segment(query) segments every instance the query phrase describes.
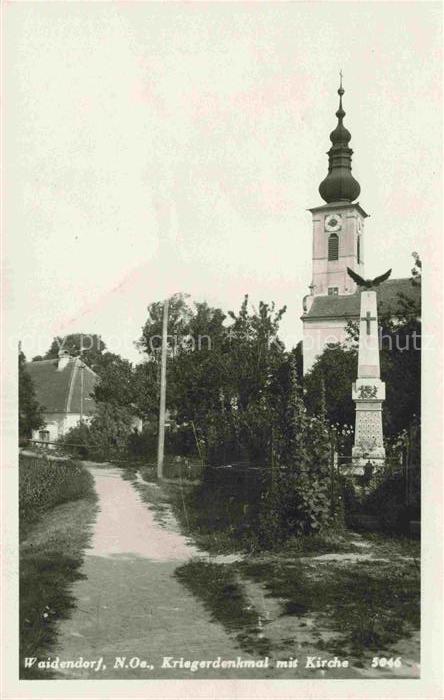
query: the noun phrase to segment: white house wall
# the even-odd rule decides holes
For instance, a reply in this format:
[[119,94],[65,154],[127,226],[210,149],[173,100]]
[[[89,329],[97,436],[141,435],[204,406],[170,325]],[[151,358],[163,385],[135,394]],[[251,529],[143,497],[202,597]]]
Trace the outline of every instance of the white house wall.
[[[54,442],[80,423],[80,414],[76,413],[44,413],[45,426],[38,430],[34,430],[32,434],[32,440],[36,441],[40,441],[40,430],[49,431],[48,442]],[[131,423],[131,427],[141,433],[143,422],[141,418],[134,416]],[[87,416],[83,415],[83,422],[87,424],[91,422],[93,416]]]
[[[40,430],[44,430],[49,432],[49,442],[54,442],[68,432],[72,428],[77,426],[80,421],[80,414],[72,413],[44,413],[45,426],[38,430],[34,430],[32,434],[32,440],[40,440]],[[85,423],[89,423],[92,417],[85,415],[83,419]]]

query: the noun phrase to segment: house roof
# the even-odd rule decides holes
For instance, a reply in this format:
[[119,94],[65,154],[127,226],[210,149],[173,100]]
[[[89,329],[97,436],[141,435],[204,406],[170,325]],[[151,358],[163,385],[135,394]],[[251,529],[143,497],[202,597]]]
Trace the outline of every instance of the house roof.
[[[360,292],[358,291],[353,294],[348,295],[328,296],[315,296],[309,311],[302,316],[302,320],[315,320],[327,318],[343,318],[350,319],[359,318],[360,310]],[[399,299],[399,294],[403,295],[416,302],[419,307],[421,296],[421,289],[419,285],[413,285],[410,278],[400,278],[386,281],[377,288],[378,310],[379,314],[388,312],[396,315]]]
[[82,379],[83,372],[83,413],[88,416],[95,412],[95,402],[90,396],[98,380],[97,375],[78,358],[71,358],[63,369],[58,370],[58,359],[36,361],[26,363],[26,368],[33,382],[37,401],[43,406],[46,413],[81,413]]

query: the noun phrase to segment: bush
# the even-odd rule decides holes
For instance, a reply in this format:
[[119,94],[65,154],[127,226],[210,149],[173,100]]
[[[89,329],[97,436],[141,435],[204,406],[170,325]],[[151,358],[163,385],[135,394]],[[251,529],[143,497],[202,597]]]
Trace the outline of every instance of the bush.
[[[166,431],[165,440],[165,447],[167,454],[176,456],[193,457],[197,458],[199,456],[196,444],[196,439],[191,425],[173,425]],[[157,447],[157,425],[155,429],[156,441],[156,449]]]
[[83,466],[68,460],[47,460],[19,455],[19,510],[20,526],[25,526],[39,518],[44,512],[62,503],[93,495],[93,479],[91,475]]
[[264,495],[258,536],[266,547],[281,543],[290,537],[318,533],[335,523],[338,515],[330,477],[330,439],[325,413],[324,391],[321,387],[320,415],[309,416],[302,400],[302,390],[298,383],[294,362],[290,369],[290,387],[285,412],[278,425],[275,454],[278,467],[274,471],[269,488]]
[[381,529],[390,532],[407,532],[409,524],[409,509],[405,501],[405,483],[402,472],[388,475],[364,501],[363,508],[366,513],[377,516]]
[[[155,459],[157,454],[158,434],[158,426],[152,423],[149,423],[143,426],[143,430],[140,432],[133,431],[128,437],[126,448],[130,456],[144,458],[150,460]],[[168,436],[168,430],[165,435]]]
[[70,455],[75,458],[82,459],[86,459],[90,457],[92,453],[92,449],[90,431],[88,424],[84,423],[79,423],[78,425],[72,428],[62,437],[57,440],[57,448],[62,452]]
[[291,537],[306,535],[322,532],[326,526],[332,524],[331,504],[328,492],[328,486],[325,479],[295,472],[284,468],[278,471],[270,488],[265,496],[260,518],[259,539],[264,546],[273,546],[281,544]]
[[58,441],[58,445],[64,452],[82,458],[91,458],[100,461],[121,457],[127,452],[129,440],[134,431],[132,426],[133,416],[129,409],[112,404],[98,403],[97,411],[89,424],[81,423],[70,430]]
[[387,466],[383,469],[379,469],[367,478],[363,477],[342,476],[339,481],[341,485],[345,516],[346,526],[377,530],[381,530],[391,534],[408,534],[410,520],[420,520],[419,480],[420,476],[419,469],[411,472],[409,478],[409,494],[406,488],[405,472],[398,465],[398,470],[394,471]]

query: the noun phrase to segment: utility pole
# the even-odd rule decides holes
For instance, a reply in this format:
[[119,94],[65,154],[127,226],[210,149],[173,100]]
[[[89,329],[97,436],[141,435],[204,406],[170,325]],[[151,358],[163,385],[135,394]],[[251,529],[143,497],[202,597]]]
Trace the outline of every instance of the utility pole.
[[81,359],[80,362],[80,367],[79,365],[80,373],[80,423],[84,422],[83,421],[84,407],[84,370],[85,366]]
[[167,351],[168,316],[169,299],[164,300],[163,315],[162,341],[161,360],[161,374],[160,397],[159,422],[158,445],[158,451],[157,474],[158,479],[163,479],[164,453],[165,431],[166,386],[166,373]]

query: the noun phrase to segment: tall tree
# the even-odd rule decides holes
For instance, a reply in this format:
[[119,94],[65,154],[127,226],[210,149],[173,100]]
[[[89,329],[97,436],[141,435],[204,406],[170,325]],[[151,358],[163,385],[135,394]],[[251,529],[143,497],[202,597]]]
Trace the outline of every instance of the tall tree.
[[[188,295],[176,294],[169,299],[168,330],[168,349],[170,355],[175,355],[179,350],[181,344],[185,342],[189,333],[189,324],[193,314],[193,311],[188,302]],[[163,316],[163,301],[151,303],[148,307],[148,317],[142,329],[142,334],[137,343],[138,348],[147,355],[149,359],[159,360],[161,351],[161,347]]]
[[54,338],[49,349],[45,354],[44,359],[53,359],[57,358],[61,350],[65,350],[73,357],[80,357],[95,373],[99,370],[102,359],[103,352],[106,348],[105,344],[102,340],[100,335],[84,333],[76,333],[63,336],[58,336]]
[[136,405],[138,415],[145,420],[156,423],[158,419],[160,381],[159,368],[155,362],[149,361],[135,366],[133,372],[133,376],[134,404]]
[[[169,351],[167,393],[167,406],[174,414],[178,422],[190,424],[206,448],[209,459],[213,461],[248,458],[259,459],[269,462],[271,433],[271,403],[276,400],[271,387],[280,381],[279,369],[285,360],[284,348],[278,337],[279,322],[286,309],[276,310],[274,304],[270,305],[260,302],[258,310],[251,309],[246,295],[238,313],[229,312],[228,317],[219,309],[210,307],[205,303],[190,304],[184,296],[176,295],[171,301],[172,311],[168,325]],[[145,352],[156,367],[159,359],[158,343],[160,339],[162,303],[150,305],[148,318],[138,345]]]
[[310,371],[304,377],[305,402],[310,413],[314,415],[320,411],[320,401],[322,394],[321,387],[324,386],[327,418],[331,424],[354,425],[355,407],[351,394],[352,384],[356,379],[357,371],[357,350],[356,346],[349,347],[344,344],[336,343],[328,345],[320,356],[318,356]]
[[99,376],[99,382],[96,386],[93,393],[95,401],[108,403],[121,406],[129,406],[135,402],[135,391],[134,370],[131,362],[114,353],[106,352],[101,355],[100,360],[96,365],[96,369]]
[[32,431],[44,426],[43,407],[40,406],[36,398],[33,383],[31,378],[25,367],[26,359],[23,352],[19,350],[18,366],[19,411],[19,437],[23,439],[31,437]]

